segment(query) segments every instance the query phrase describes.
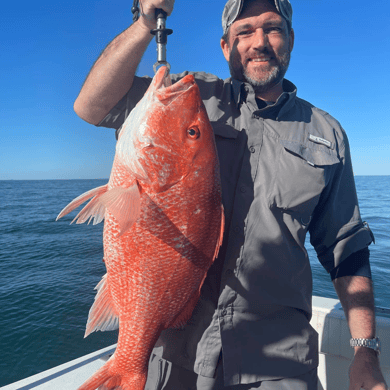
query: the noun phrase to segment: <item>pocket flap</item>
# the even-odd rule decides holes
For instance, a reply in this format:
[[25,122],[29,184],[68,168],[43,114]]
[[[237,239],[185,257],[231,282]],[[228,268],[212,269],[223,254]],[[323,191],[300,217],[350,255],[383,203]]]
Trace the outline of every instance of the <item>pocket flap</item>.
[[286,140],[280,140],[280,144],[286,149],[302,158],[312,165],[318,166],[331,165],[339,163],[340,161],[335,152],[335,151],[328,148],[324,146],[319,146],[314,149],[309,148],[306,146],[299,143]]

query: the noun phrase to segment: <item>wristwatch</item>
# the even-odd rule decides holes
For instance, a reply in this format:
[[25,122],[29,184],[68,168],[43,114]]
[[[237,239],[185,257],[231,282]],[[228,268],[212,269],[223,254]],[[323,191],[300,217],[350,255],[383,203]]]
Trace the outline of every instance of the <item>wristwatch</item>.
[[354,338],[353,337],[350,341],[350,346],[352,347],[361,346],[370,348],[375,350],[378,354],[379,355],[381,351],[381,346],[380,341],[378,337],[373,338],[375,339]]

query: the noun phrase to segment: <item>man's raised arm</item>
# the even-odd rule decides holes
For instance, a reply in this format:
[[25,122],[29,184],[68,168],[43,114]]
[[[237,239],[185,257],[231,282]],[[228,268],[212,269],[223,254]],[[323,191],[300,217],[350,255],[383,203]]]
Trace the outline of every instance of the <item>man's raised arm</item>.
[[84,120],[92,124],[98,124],[128,91],[132,85],[136,70],[147,47],[153,37],[149,30],[156,28],[155,9],[158,8],[163,9],[169,16],[173,9],[174,0],[142,0],[142,5],[139,19],[123,32],[116,37],[106,48],[102,53],[93,66],[74,104],[74,109],[77,115]]

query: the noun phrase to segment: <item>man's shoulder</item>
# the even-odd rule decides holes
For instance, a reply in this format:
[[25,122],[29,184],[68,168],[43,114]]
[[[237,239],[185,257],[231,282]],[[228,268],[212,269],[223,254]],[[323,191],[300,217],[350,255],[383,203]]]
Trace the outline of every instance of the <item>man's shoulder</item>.
[[342,127],[338,120],[334,118],[331,114],[324,110],[303,99],[299,97],[296,97],[296,103],[297,105],[302,107],[303,110],[307,110],[311,112],[314,119],[321,120],[325,120],[331,126],[335,128],[341,128],[342,130]]
[[344,144],[347,139],[345,131],[339,121],[329,113],[326,111],[299,97],[296,97],[295,103],[295,107],[297,111],[302,113],[304,117],[309,119],[310,127],[318,133],[317,135],[322,136],[327,139],[330,138],[336,138],[338,144]]
[[223,94],[223,92],[226,88],[230,84],[231,80],[230,78],[222,79],[212,73],[192,71],[187,71],[171,75],[171,79],[173,83],[178,81],[187,75],[193,75],[198,86],[203,100],[207,100],[213,96],[218,97]]
[[[230,81],[230,78],[225,80],[221,79],[217,76],[211,73],[200,71],[184,71],[180,73],[170,73],[172,83],[175,83],[182,79],[188,75],[193,75],[196,81],[201,81],[210,83],[214,83],[223,84]],[[152,80],[153,77],[146,75],[144,76],[135,76],[135,80],[136,79],[140,80],[148,86]]]
[[224,81],[214,74],[201,71],[183,71],[185,72],[171,74],[171,78],[173,82],[175,82],[183,78],[187,75],[193,75],[196,80],[203,80],[207,82],[221,82],[223,83]]

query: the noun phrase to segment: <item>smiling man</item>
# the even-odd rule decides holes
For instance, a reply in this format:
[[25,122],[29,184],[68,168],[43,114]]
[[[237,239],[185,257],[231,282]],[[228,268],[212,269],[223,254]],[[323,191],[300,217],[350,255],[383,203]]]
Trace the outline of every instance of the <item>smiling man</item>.
[[[292,8],[289,0],[229,0],[223,10],[221,47],[232,76],[226,80],[201,72],[193,72],[214,130],[220,165],[225,223],[224,240],[218,256],[208,273],[201,291],[201,296],[190,320],[182,330],[168,329],[162,333],[151,356],[146,390],[250,390],[317,390],[318,335],[311,325],[312,278],[310,264],[305,247],[307,233],[322,265],[330,275],[347,317],[356,356],[350,368],[350,390],[387,390],[379,365],[379,341],[375,336],[375,314],[368,248],[374,236],[360,217],[347,136],[339,123],[330,115],[297,96],[297,87],[285,78],[294,44],[294,32],[292,28]],[[142,0],[140,18],[110,43],[94,65],[75,103],[75,111],[83,119],[98,126],[114,128],[118,134],[124,121],[150,85],[151,78],[134,76],[145,49],[153,38],[149,31],[156,27],[155,8],[163,8],[169,15],[173,9],[173,0]],[[191,72],[171,75],[174,83]]]
[[[254,89],[257,97],[267,100],[271,99],[275,100],[283,93],[282,82],[289,65],[290,57],[294,42],[294,32],[286,20],[277,11],[275,6],[272,2],[251,0],[243,3],[241,12],[232,25],[226,20],[225,32],[221,42],[222,51],[229,64],[230,72],[233,78],[249,83]],[[223,17],[228,18],[233,11],[227,4]],[[239,6],[241,2],[234,2],[233,5]]]

